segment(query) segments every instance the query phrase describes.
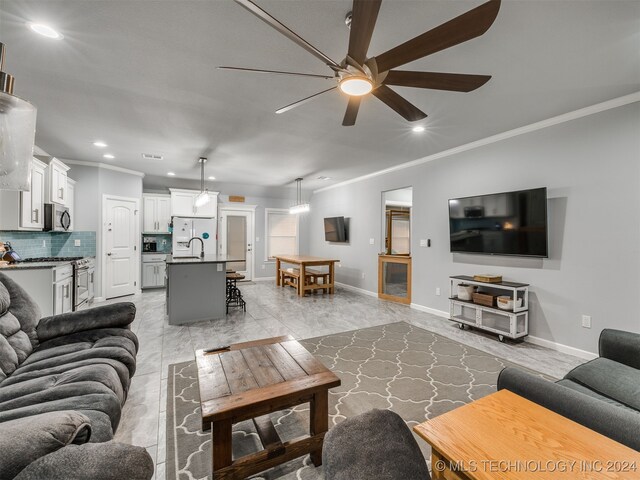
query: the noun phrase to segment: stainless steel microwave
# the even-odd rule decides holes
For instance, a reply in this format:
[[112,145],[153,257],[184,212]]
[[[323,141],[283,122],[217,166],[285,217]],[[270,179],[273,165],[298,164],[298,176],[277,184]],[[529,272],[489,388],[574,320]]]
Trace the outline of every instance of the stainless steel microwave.
[[46,231],[53,231],[64,232],[69,231],[71,224],[71,217],[68,208],[60,205],[48,203],[45,206],[44,229]]

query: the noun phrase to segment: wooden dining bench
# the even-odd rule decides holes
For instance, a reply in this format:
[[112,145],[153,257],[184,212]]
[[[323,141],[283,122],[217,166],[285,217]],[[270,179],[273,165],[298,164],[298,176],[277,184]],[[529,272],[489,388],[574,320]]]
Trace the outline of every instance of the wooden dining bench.
[[[322,285],[329,285],[329,272],[326,272],[310,268],[307,268],[305,271],[306,275],[311,277],[310,279],[312,284],[316,284],[320,285],[318,280],[322,278]],[[329,290],[329,286],[322,288],[323,293],[327,292],[327,294]]]

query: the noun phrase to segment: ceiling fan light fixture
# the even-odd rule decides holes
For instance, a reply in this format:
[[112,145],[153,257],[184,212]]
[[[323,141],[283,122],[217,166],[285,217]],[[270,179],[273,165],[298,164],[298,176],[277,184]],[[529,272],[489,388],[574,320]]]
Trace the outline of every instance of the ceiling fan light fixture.
[[369,93],[373,90],[373,83],[368,78],[361,76],[347,76],[340,81],[339,86],[341,91],[346,94],[352,96],[361,96],[365,95]]
[[301,204],[290,207],[289,212],[291,214],[296,214],[305,213],[310,211],[310,205],[308,204]]

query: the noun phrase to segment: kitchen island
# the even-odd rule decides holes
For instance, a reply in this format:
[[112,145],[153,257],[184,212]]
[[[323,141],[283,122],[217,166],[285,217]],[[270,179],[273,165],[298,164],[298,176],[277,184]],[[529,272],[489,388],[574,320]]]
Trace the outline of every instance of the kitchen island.
[[167,286],[166,291],[166,302],[169,325],[183,325],[205,320],[219,319],[226,317],[226,266],[227,262],[239,261],[224,255],[217,255],[213,254],[202,257],[175,257],[168,255],[166,261]]

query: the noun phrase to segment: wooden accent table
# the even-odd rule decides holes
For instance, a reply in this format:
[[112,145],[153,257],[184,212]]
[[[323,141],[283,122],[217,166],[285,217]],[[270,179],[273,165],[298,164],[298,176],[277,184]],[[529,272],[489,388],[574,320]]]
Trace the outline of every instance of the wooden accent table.
[[432,474],[434,480],[543,479],[640,479],[640,453],[507,390],[502,390],[418,425],[413,430],[432,446]]
[[[232,345],[226,349],[210,353],[200,350],[196,352],[203,430],[212,429],[212,441],[213,445],[212,472],[213,479],[240,479],[309,453],[315,466],[321,465],[322,447],[325,433],[328,429],[328,390],[341,384],[340,379],[317,360],[299,343],[289,335]],[[267,414],[298,405],[310,401],[310,434],[288,441],[281,440]],[[232,424],[252,418],[265,450],[232,460]]]
[[[281,286],[280,272],[282,263],[297,265],[300,270],[300,278],[298,282],[298,296],[304,296],[307,291],[312,291],[318,289],[327,289],[329,293],[334,293],[335,280],[335,263],[341,261],[337,259],[327,259],[319,257],[300,255],[289,255],[285,256],[275,256],[276,262],[276,285]],[[310,266],[328,266],[329,271],[328,284],[323,284],[313,283],[305,286],[306,268]]]

